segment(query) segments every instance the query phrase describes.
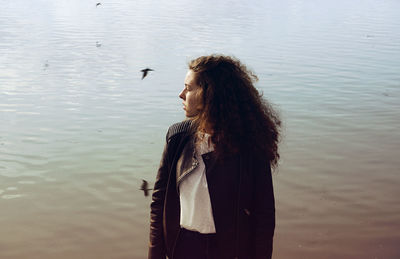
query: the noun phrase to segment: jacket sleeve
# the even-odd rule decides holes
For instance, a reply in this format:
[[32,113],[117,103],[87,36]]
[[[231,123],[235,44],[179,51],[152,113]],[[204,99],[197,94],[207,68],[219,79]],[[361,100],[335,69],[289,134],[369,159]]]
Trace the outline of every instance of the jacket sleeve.
[[273,187],[270,163],[265,161],[257,161],[257,164],[255,172],[254,187],[255,203],[254,207],[255,239],[255,258],[260,259],[270,259],[272,256],[274,231],[275,227],[275,205]]
[[163,226],[163,214],[164,202],[166,190],[168,179],[169,170],[168,151],[168,143],[166,143],[162,156],[160,164],[158,171],[156,181],[153,190],[151,206],[150,221],[150,241],[149,246],[148,259],[166,259],[166,251],[164,239]]

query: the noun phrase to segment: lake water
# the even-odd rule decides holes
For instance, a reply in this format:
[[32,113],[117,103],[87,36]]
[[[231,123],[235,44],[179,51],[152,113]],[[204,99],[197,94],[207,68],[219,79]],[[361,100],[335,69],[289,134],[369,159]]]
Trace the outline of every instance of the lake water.
[[[395,259],[400,258],[400,39],[400,0],[312,1],[301,0],[265,1],[148,1],[106,0],[96,7],[97,1],[59,0],[0,0],[0,258],[60,259],[69,258],[147,258],[150,197],[145,197],[139,188],[143,178],[153,185],[168,126],[184,118],[178,97],[189,60],[202,54],[221,53],[237,56],[259,76],[258,87],[280,112],[284,123],[280,168],[274,175],[277,215],[274,255],[276,259],[366,259]],[[140,70],[147,67],[155,69],[142,81]]]

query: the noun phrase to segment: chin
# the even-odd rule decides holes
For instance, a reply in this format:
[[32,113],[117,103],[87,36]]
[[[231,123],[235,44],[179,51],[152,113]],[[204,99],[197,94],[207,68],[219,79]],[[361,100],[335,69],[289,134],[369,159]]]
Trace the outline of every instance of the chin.
[[186,118],[191,119],[195,119],[198,115],[199,114],[185,114],[186,116]]
[[185,115],[187,118],[190,118],[195,117],[193,115],[186,112]]
[[186,109],[185,111],[185,116],[188,118],[194,118],[198,116],[199,114],[199,112],[194,111],[196,112],[188,112]]

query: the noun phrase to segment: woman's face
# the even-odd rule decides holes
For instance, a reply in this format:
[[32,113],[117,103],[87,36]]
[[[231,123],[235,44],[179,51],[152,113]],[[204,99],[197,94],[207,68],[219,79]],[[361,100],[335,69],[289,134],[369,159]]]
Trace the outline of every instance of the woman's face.
[[189,118],[198,115],[202,108],[202,100],[201,95],[202,91],[201,88],[196,82],[195,72],[191,70],[189,70],[186,75],[184,83],[184,88],[179,95],[179,97],[183,100],[182,105],[183,103],[183,108],[185,111],[185,115]]

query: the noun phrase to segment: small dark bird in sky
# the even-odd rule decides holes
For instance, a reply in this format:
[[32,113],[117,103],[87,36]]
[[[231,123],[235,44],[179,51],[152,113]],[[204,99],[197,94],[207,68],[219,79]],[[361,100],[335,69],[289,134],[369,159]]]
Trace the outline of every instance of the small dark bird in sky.
[[99,2],[96,4],[96,8],[97,7],[102,4]]
[[144,194],[147,198],[148,194],[148,191],[151,190],[153,190],[148,188],[148,183],[147,181],[142,179],[142,182],[140,190],[143,190],[144,192]]
[[153,69],[147,68],[146,69],[142,69],[141,72],[143,73],[142,78],[142,80],[146,77],[149,71],[155,71]]
[[47,70],[47,69],[49,66],[48,60],[45,61],[47,62],[45,62],[43,70]]

